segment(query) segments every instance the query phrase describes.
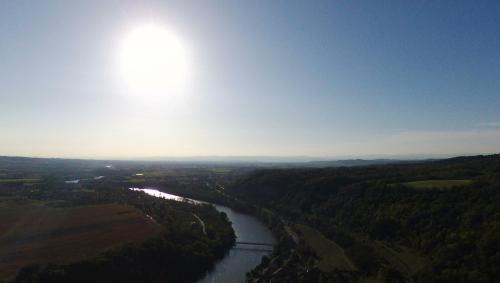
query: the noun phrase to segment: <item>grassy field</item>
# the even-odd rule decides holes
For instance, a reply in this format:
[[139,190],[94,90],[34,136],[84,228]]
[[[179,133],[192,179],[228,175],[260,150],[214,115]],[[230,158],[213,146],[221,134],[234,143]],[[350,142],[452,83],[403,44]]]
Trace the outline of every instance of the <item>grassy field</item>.
[[0,279],[14,276],[18,269],[30,263],[65,262],[94,256],[104,251],[118,246],[127,242],[140,241],[158,234],[162,229],[138,210],[130,206],[119,204],[112,204],[63,208],[48,207],[44,202],[18,201],[2,201],[0,205]]
[[421,189],[442,188],[449,188],[459,186],[463,186],[468,185],[472,183],[472,180],[423,180],[421,181],[415,181],[403,183],[401,184],[417,189]]
[[320,259],[317,264],[317,267],[324,272],[331,272],[335,270],[352,271],[356,271],[357,269],[351,261],[346,256],[343,249],[334,242],[328,239],[320,232],[308,226],[296,224],[294,228],[305,241],[306,243]]
[[396,269],[403,274],[409,277],[413,276],[425,266],[429,263],[429,260],[421,256],[415,251],[405,247],[399,246],[390,247],[386,243],[379,241],[372,241],[371,245],[375,250],[378,255],[386,260],[392,267]]
[[0,179],[0,183],[12,184],[13,183],[31,183],[40,181],[40,179],[30,178],[22,178],[20,179]]

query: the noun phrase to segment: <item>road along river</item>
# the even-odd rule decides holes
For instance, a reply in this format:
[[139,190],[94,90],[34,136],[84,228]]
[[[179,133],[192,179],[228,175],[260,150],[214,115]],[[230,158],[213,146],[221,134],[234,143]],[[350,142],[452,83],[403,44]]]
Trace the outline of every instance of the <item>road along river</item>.
[[[236,235],[236,242],[242,242],[246,244],[236,244],[223,259],[217,262],[213,270],[209,271],[204,278],[199,281],[201,283],[236,283],[245,282],[246,274],[259,264],[263,256],[269,254],[270,247],[266,246],[247,244],[250,243],[273,243],[274,239],[270,230],[261,222],[253,216],[236,212],[230,208],[218,205],[214,205],[218,211],[225,212],[231,222]],[[139,188],[129,188],[135,191],[142,191],[150,195],[157,197],[179,201],[191,202],[195,204],[200,204],[204,202],[186,198],[162,192],[156,189],[148,188],[141,189]]]

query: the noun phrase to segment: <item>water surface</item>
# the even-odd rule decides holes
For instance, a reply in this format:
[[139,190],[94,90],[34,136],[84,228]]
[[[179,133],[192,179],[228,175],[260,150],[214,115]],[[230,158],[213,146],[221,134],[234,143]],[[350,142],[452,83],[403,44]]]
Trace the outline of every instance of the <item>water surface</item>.
[[[213,270],[207,273],[203,279],[199,280],[200,283],[236,283],[245,282],[246,274],[254,268],[261,262],[262,256],[270,254],[261,246],[244,245],[238,244],[235,247],[231,248],[228,254],[221,260],[217,262]],[[274,239],[270,230],[261,222],[253,216],[237,212],[225,206],[215,205],[217,210],[226,213],[231,223],[236,235],[236,242],[248,242],[273,243]],[[199,204],[203,202],[174,195],[162,192],[158,190],[148,188],[144,189],[136,188],[129,188],[135,191],[143,191],[148,194],[153,196],[180,201],[186,201]]]

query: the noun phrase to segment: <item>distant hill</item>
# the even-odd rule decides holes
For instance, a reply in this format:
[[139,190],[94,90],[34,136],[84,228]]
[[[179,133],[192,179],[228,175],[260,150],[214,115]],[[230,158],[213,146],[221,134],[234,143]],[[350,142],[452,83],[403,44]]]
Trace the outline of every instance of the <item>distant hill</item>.
[[381,165],[390,164],[400,164],[415,163],[419,162],[432,161],[430,160],[410,160],[388,159],[346,159],[344,160],[318,161],[314,161],[306,162],[305,165],[309,167],[339,167],[343,166],[347,167],[358,166]]
[[[284,223],[310,226],[340,246],[349,260],[360,269],[360,274],[354,274],[375,282],[499,282],[500,262],[500,154],[495,154],[413,162],[395,162],[389,160],[375,162],[367,160],[353,160],[310,163],[322,168],[261,169],[253,172],[226,187],[226,191],[241,200],[249,202],[278,215]],[[296,266],[303,266],[312,261],[316,261],[318,255],[310,257],[306,249],[296,257],[305,259]],[[374,281],[380,275],[391,276],[392,280]],[[298,272],[290,277],[300,276],[300,270],[288,269],[289,273]],[[331,274],[321,274],[327,278],[336,278]]]
[[443,159],[439,158],[419,159],[382,158],[370,159],[363,159],[359,158],[345,159],[315,160],[311,157],[273,157],[255,156],[251,157],[239,156],[219,157],[221,156],[203,157],[169,158],[146,159],[142,160],[137,159],[125,160],[93,159],[57,158],[45,158],[29,157],[7,156],[0,156],[0,168],[4,167],[15,168],[25,168],[35,167],[39,168],[70,167],[101,167],[109,164],[124,165],[136,165],[140,164],[149,165],[153,164],[174,165],[187,165],[191,164],[202,165],[215,165],[238,166],[262,168],[296,168],[300,167],[313,168],[342,167],[368,166],[375,165],[385,165],[420,164],[428,162],[441,162],[447,164],[453,164],[471,162],[479,162],[498,157],[498,155],[490,155],[466,156]]

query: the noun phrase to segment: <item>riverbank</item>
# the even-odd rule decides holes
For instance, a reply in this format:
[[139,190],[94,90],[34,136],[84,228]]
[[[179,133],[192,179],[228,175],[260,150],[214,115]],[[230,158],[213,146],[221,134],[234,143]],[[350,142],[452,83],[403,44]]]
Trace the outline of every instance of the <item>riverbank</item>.
[[[264,256],[269,256],[270,251],[263,249],[258,245],[240,245],[236,244],[225,254],[223,258],[216,262],[214,268],[207,272],[203,278],[198,281],[199,283],[226,282],[245,282],[247,279],[247,274],[260,264]],[[261,220],[252,215],[243,213],[226,206],[215,204],[214,206],[218,211],[223,213],[231,223],[235,236],[236,242],[259,243],[271,244],[275,242],[272,232],[267,228]],[[180,197],[176,195],[165,193],[155,189],[142,189],[134,188],[134,190],[141,190],[150,195],[157,197],[189,202],[195,204],[202,204],[207,202]]]
[[[13,282],[122,282],[195,282],[204,276],[207,271],[214,267],[214,263],[223,257],[234,244],[235,236],[227,217],[209,205],[194,205],[183,202],[161,199],[130,190],[118,188],[95,188],[69,192],[54,186],[48,191],[37,192],[37,200],[52,201],[57,210],[117,203],[133,206],[148,224],[161,227],[160,235],[141,241],[132,241],[109,250],[100,250],[98,255],[84,256],[87,245],[93,245],[92,241],[85,243],[88,229],[71,230],[77,234],[71,244],[79,247],[84,252],[79,252],[83,259],[77,261],[37,262],[20,270]],[[128,216],[129,211],[121,210],[112,212],[118,217]],[[203,230],[193,214],[197,215],[205,225]],[[125,235],[133,231],[121,231]],[[33,238],[44,237],[36,234]]]

